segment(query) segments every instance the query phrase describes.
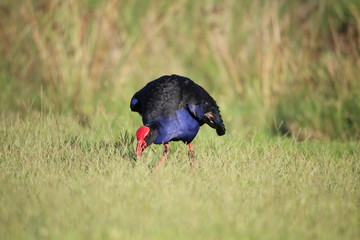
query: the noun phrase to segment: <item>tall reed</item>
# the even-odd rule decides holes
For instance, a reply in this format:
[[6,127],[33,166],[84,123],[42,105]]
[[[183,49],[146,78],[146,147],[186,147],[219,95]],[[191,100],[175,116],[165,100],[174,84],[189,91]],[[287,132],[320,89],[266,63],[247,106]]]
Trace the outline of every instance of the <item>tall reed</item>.
[[188,0],[167,1],[123,0],[90,1],[30,0],[18,4],[8,0],[4,0],[0,5],[0,50],[3,57],[0,61],[1,105],[4,109],[16,110],[33,109],[51,109],[56,111],[93,113],[99,104],[104,104],[105,109],[113,108],[114,104],[126,102],[133,92],[143,84],[163,74],[177,73],[189,76],[213,92],[223,104],[236,107],[243,124],[250,119],[261,119],[255,124],[264,124],[266,128],[287,134],[298,135],[302,132],[308,132],[299,138],[313,137],[318,138],[359,138],[360,110],[358,93],[360,89],[360,57],[360,17],[359,4],[356,0],[342,1],[259,1],[196,2]]

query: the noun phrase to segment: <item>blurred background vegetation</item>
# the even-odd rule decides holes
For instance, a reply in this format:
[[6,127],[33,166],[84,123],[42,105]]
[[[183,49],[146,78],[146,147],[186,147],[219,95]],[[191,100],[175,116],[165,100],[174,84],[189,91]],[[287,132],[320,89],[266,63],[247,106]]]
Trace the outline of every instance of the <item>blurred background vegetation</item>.
[[110,115],[138,118],[130,114],[129,101],[134,92],[148,82],[162,75],[175,73],[189,77],[207,89],[219,103],[230,131],[245,129],[247,135],[257,130],[270,135],[291,135],[299,140],[321,139],[359,140],[360,133],[360,2],[356,0],[328,0],[310,1],[294,0],[202,1],[182,0],[170,1],[130,0],[89,0],[85,1],[65,0],[28,0],[22,1],[2,0],[0,4],[0,106],[2,112],[14,112],[26,115],[30,112],[48,112],[73,115],[85,126],[91,126],[92,118],[100,113]]

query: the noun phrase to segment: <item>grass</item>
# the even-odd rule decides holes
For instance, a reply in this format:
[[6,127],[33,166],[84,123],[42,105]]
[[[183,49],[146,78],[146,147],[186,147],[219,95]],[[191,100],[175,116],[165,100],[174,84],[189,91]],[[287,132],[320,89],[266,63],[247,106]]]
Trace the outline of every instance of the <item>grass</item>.
[[108,125],[96,125],[92,128],[81,127],[72,117],[50,115],[42,116],[36,114],[23,118],[17,115],[3,114],[0,126],[1,151],[0,164],[0,201],[2,206],[0,210],[0,238],[6,239],[204,239],[356,239],[359,234],[359,204],[360,193],[358,188],[360,168],[358,142],[325,142],[313,141],[299,142],[286,138],[259,139],[255,135],[250,139],[233,132],[223,138],[213,139],[211,128],[203,128],[195,143],[197,158],[195,170],[190,170],[185,144],[172,144],[172,151],[167,163],[160,172],[151,172],[163,149],[161,146],[153,146],[144,153],[144,158],[133,164],[133,158],[135,143],[133,137],[122,131],[117,132]]
[[[0,239],[357,239],[360,234],[359,188],[360,90],[360,2],[356,0],[288,1],[284,0],[264,1],[204,1],[90,0],[84,1],[64,0],[26,0],[19,4],[11,0],[1,0],[0,7],[0,205]],[[155,174],[152,170],[163,150],[161,146],[151,146],[140,161],[134,162],[134,133],[141,124],[140,116],[129,111],[129,98],[144,84],[162,75],[174,73],[187,76],[206,88],[218,102],[228,131],[224,137],[219,137],[208,127],[203,127],[194,142],[197,158],[195,170],[191,172],[184,143],[173,143],[170,157],[163,169]]]

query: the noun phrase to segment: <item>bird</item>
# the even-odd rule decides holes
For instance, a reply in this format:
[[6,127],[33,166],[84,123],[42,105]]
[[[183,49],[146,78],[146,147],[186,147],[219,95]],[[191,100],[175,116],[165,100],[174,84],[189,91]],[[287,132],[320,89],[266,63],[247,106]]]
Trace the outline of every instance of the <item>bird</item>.
[[202,125],[206,124],[215,129],[218,135],[221,136],[225,134],[226,130],[219,108],[216,102],[205,89],[190,79],[179,75],[173,74],[162,76],[148,83],[131,97],[130,106],[131,111],[139,113],[142,118],[143,126],[140,126],[136,132],[137,143],[136,150],[136,158],[139,159],[146,148],[152,144],[163,144],[165,148],[164,152],[156,166],[155,169],[160,169],[170,152],[170,141],[181,141],[188,145],[190,161],[190,167],[194,168],[195,151],[193,147],[192,142]]

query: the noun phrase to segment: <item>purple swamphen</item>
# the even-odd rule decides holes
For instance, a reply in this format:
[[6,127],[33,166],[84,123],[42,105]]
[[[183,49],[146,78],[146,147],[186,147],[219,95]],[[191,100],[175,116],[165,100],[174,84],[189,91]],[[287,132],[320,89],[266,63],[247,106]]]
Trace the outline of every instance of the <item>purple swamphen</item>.
[[141,155],[145,148],[152,144],[163,144],[165,147],[165,151],[157,165],[156,169],[160,168],[170,151],[169,141],[182,141],[187,144],[189,148],[190,166],[193,167],[194,161],[194,150],[192,145],[192,141],[198,133],[200,127],[205,123],[214,128],[219,136],[224,135],[226,130],[220,114],[220,110],[215,101],[202,87],[198,85],[188,78],[177,75],[166,75],[150,82],[133,96],[130,103],[130,107],[132,111],[137,112],[142,116],[142,121],[144,125],[137,130],[136,135],[138,141],[136,149],[136,155],[138,159]]

